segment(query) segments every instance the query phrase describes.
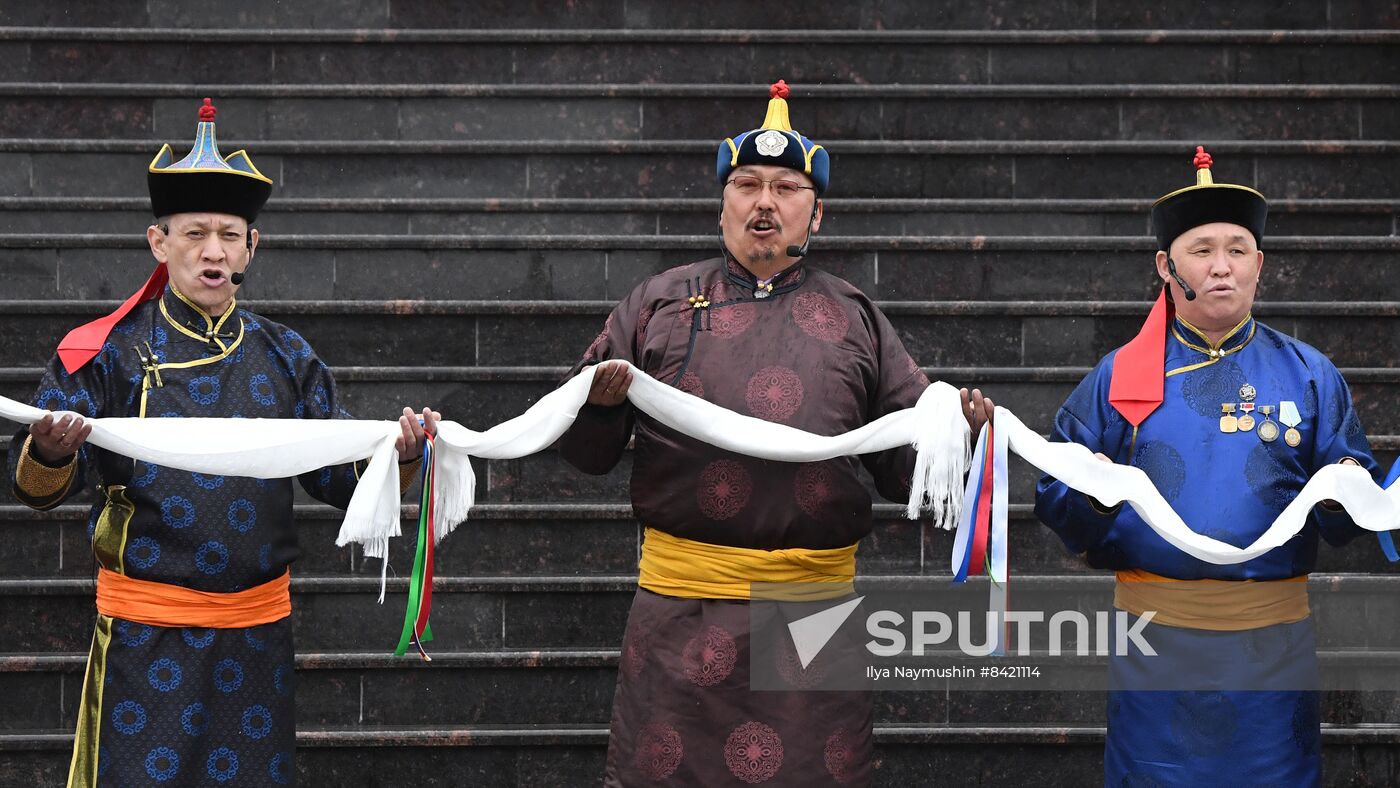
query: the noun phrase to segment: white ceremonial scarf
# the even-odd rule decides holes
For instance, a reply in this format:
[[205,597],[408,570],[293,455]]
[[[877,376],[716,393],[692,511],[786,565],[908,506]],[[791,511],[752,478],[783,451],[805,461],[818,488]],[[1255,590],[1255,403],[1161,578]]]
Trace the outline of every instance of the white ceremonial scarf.
[[[401,433],[397,422],[342,420],[170,418],[94,418],[90,443],[153,464],[202,473],[267,478],[291,477],[327,466],[370,458],[347,509],[337,544],[361,543],[368,557],[385,558],[389,538],[400,535],[396,437]],[[958,522],[969,455],[969,428],[963,416],[957,390],[942,381],[931,384],[913,408],[898,411],[842,435],[822,436],[733,412],[669,386],[632,367],[633,380],[627,396],[634,406],[668,427],[728,451],[778,462],[811,462],[911,445],[918,451],[907,516],[931,512],[938,527],[951,528]],[[1335,465],[1320,470],[1256,542],[1242,549],[1192,531],[1139,468],[1101,462],[1081,444],[1048,442],[1003,407],[996,408],[997,431],[1006,430],[1009,448],[1037,468],[1109,506],[1127,502],[1164,540],[1197,559],[1218,565],[1249,561],[1288,541],[1302,529],[1313,506],[1324,499],[1339,502],[1361,528],[1376,532],[1400,528],[1400,484],[1383,491],[1363,468]],[[448,420],[439,424],[437,441],[436,538],[440,540],[466,519],[476,491],[470,457],[511,460],[548,448],[569,428],[586,399],[596,367],[590,367],[519,415],[480,433]],[[0,397],[0,417],[24,424],[35,422],[48,412]]]

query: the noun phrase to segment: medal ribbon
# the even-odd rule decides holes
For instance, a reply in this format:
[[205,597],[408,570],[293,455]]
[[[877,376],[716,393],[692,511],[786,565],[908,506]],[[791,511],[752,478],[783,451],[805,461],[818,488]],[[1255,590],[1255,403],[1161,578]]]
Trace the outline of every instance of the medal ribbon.
[[429,622],[432,599],[432,585],[434,570],[435,515],[434,499],[435,471],[434,435],[425,434],[422,469],[422,487],[415,556],[410,579],[404,622],[399,641],[394,652],[394,656],[403,656],[411,643],[425,661],[431,661],[422,645],[433,638]]

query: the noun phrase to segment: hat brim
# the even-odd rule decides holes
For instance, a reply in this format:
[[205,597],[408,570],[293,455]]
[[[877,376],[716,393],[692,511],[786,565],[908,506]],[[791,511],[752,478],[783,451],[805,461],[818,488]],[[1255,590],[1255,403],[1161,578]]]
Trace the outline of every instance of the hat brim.
[[1229,184],[1209,184],[1184,188],[1163,197],[1152,208],[1151,221],[1159,250],[1169,250],[1172,242],[1192,228],[1216,222],[1226,222],[1242,226],[1253,235],[1257,244],[1262,246],[1268,210],[1267,202],[1262,194],[1248,187]]
[[148,172],[148,184],[153,214],[157,217],[180,213],[211,212],[239,216],[252,224],[271,194],[272,183],[234,171],[169,170]]

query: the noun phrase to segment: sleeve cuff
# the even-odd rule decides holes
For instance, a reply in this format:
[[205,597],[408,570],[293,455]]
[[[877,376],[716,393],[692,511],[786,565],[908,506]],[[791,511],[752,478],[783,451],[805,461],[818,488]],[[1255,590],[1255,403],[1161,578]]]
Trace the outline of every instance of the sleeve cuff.
[[419,476],[421,472],[421,459],[415,458],[412,462],[399,464],[399,486],[401,495],[408,489]]
[[34,453],[32,436],[27,436],[16,466],[16,487],[25,495],[36,500],[48,499],[66,492],[71,485],[75,474],[77,459],[76,451],[61,465],[56,466],[48,464]]

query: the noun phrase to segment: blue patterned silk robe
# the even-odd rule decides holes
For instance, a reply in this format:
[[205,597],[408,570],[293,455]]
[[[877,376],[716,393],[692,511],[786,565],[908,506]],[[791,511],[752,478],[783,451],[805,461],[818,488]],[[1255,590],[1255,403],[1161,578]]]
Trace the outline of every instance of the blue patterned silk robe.
[[[1164,400],[1136,430],[1110,405],[1108,395],[1116,351],[1106,356],[1078,386],[1056,415],[1052,440],[1077,442],[1120,463],[1141,467],[1192,530],[1241,548],[1256,541],[1317,470],[1351,456],[1376,477],[1378,471],[1343,377],[1320,351],[1249,318],[1216,346],[1179,318],[1172,324],[1166,344]],[[1321,780],[1317,695],[1303,691],[1224,692],[1110,692],[1105,765],[1105,785],[1315,785]],[[1115,570],[1139,569],[1174,579],[1275,580],[1307,575],[1315,566],[1319,537],[1339,547],[1362,532],[1345,513],[1315,508],[1302,532],[1284,545],[1245,563],[1218,566],[1194,558],[1169,545],[1126,506],[1107,513],[1084,495],[1047,476],[1038,485],[1035,513],[1074,553],[1084,553],[1091,567]],[[1148,641],[1185,655],[1249,650],[1251,641],[1269,633],[1292,645],[1256,667],[1262,671],[1315,672],[1312,621],[1308,620],[1239,632],[1206,631],[1148,624]],[[1299,445],[1288,446],[1283,423],[1273,442],[1260,440],[1261,405],[1273,406],[1269,419],[1277,423],[1284,400],[1297,404]],[[1249,392],[1253,389],[1255,428],[1230,434],[1221,431],[1222,405],[1233,404],[1236,418]],[[1131,677],[1140,666],[1113,655],[1109,661],[1115,681]]]
[[[281,786],[295,781],[292,618],[241,630],[155,627],[99,614],[84,688],[70,785],[147,785]],[[50,361],[33,402],[39,408],[74,411],[89,417],[345,418],[330,371],[298,333],[234,305],[214,322],[168,287],[161,298],[138,305],[117,324],[99,355],[71,376],[56,357]],[[100,566],[134,578],[222,593],[241,591],[279,578],[297,557],[292,480],[210,476],[146,464],[87,444],[81,448],[75,476],[67,491],[39,500],[16,488],[16,497],[34,508],[50,509],[89,486],[99,491],[88,525]],[[342,508],[348,504],[359,476],[351,464],[303,474],[298,481],[313,497]],[[11,443],[10,478],[28,432],[22,429]],[[140,356],[158,360],[159,370],[147,369]]]

